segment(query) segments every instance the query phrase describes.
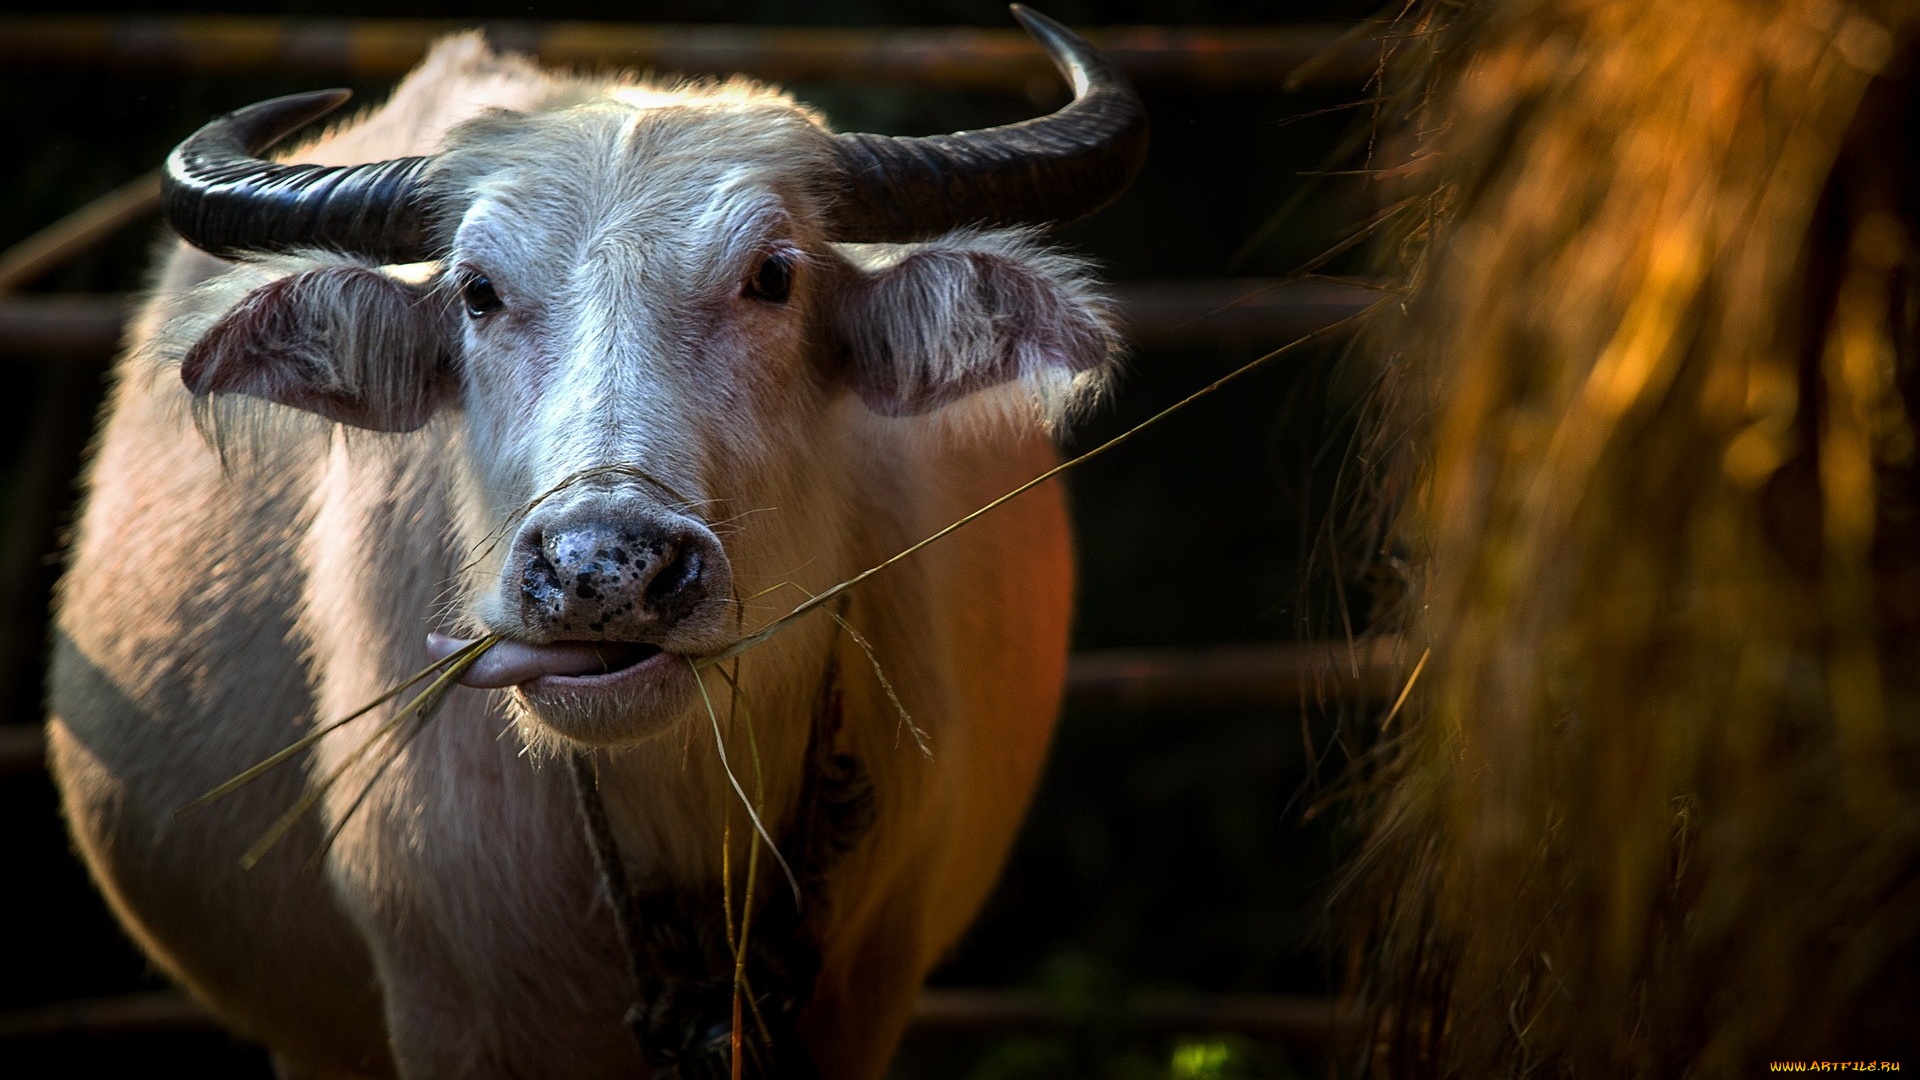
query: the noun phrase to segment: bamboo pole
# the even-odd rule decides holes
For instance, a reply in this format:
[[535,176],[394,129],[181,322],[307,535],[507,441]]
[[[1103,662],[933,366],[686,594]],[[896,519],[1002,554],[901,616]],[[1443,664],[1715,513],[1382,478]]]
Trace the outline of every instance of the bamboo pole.
[[38,723],[0,723],[0,779],[21,775],[37,774],[46,767],[46,752],[43,729]]
[[[1071,657],[1064,703],[1067,709],[1125,711],[1170,709],[1257,708],[1296,709],[1306,703],[1324,701],[1383,706],[1399,691],[1398,639],[1383,638],[1351,648],[1339,644],[1286,642],[1193,649],[1132,649],[1087,651]],[[38,725],[0,725],[0,776],[39,771],[45,758]]]
[[160,172],[155,170],[123,184],[44,228],[0,254],[0,293],[10,292],[37,279],[82,254],[108,236],[156,211],[160,203]]
[[1307,1053],[1326,1051],[1351,1029],[1355,1019],[1330,999],[1301,995],[1246,993],[1147,997],[1086,1008],[1074,1008],[1032,995],[993,989],[931,987],[922,989],[913,1019],[914,1031],[930,1034],[998,1035],[1052,1033],[1102,1025],[1141,1034],[1236,1034]]
[[[920,991],[912,1026],[919,1033],[945,1035],[998,1035],[1052,1033],[1104,1025],[1147,1034],[1236,1034],[1306,1052],[1325,1051],[1351,1024],[1351,1018],[1328,999],[1297,995],[1251,993],[1148,998],[1090,1008],[1072,1008],[1032,995],[986,988],[927,988]],[[113,1037],[222,1031],[220,1025],[201,1005],[178,993],[156,992],[62,1002],[0,1014],[0,1042],[62,1036]]]
[[1161,648],[1101,650],[1079,654],[1071,658],[1065,704],[1071,709],[1123,711],[1252,707],[1294,707],[1322,701],[1364,705],[1385,704],[1399,691],[1401,675],[1396,656],[1398,640],[1383,638],[1351,647],[1321,643],[1291,642],[1184,649]]
[[[433,40],[455,30],[481,26],[497,47],[532,54],[546,63],[588,67],[614,65],[688,74],[746,74],[779,82],[847,81],[948,89],[1026,91],[1035,84],[1050,88],[1056,76],[1036,45],[1016,28],[869,29],[640,24],[577,21],[386,19],[297,19],[245,16],[35,16],[0,18],[0,63],[9,68],[147,70],[203,74],[292,74],[366,80],[389,79],[410,70]],[[1295,89],[1301,86],[1356,86],[1374,73],[1381,44],[1373,33],[1353,33],[1353,23],[1285,26],[1116,26],[1083,31],[1138,83],[1193,88]]]
[[[1267,343],[1290,340],[1332,325],[1360,311],[1380,297],[1376,287],[1315,280],[1290,282],[1262,279],[1227,279],[1215,281],[1142,282],[1112,286],[1125,329],[1137,345],[1152,347],[1238,342]],[[126,296],[106,294],[0,297],[0,357],[53,362],[105,358],[116,348],[130,312]]]
[[73,295],[0,296],[0,358],[63,363],[81,360],[96,361],[110,357],[117,346],[130,313],[128,298],[117,294]]

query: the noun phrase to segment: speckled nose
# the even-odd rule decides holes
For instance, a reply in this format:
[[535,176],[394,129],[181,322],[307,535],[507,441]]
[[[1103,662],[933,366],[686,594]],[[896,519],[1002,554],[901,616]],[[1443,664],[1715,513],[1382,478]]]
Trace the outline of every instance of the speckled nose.
[[527,529],[520,537],[520,585],[526,617],[556,639],[656,640],[668,634],[710,599],[724,595],[727,576],[724,556],[712,534],[696,525],[588,520]]

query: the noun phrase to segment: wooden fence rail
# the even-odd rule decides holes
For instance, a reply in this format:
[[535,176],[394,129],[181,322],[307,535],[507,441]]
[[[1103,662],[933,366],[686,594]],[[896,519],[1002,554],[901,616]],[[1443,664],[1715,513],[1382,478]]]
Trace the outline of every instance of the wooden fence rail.
[[1382,637],[1353,647],[1315,643],[1261,643],[1187,649],[1167,648],[1093,650],[1071,657],[1065,703],[1068,709],[1127,711],[1160,709],[1287,708],[1325,701],[1364,705],[1390,702],[1400,691],[1399,640]]
[[[1322,280],[1225,279],[1221,280],[1123,283],[1112,287],[1131,338],[1140,346],[1167,347],[1237,342],[1273,347],[1354,316],[1386,295],[1377,287]],[[57,362],[106,359],[116,350],[130,311],[128,297],[117,294],[0,295],[0,358]]]
[[[493,21],[480,24],[495,45],[565,66],[621,65],[688,74],[743,73],[778,82],[825,82],[1021,93],[1043,100],[1061,93],[1049,64],[1025,34],[1009,29],[870,30],[641,25],[586,22]],[[86,71],[221,75],[270,74],[374,82],[402,75],[440,34],[476,24],[439,20],[53,16],[0,18],[0,59],[10,71]],[[1317,699],[1379,707],[1399,693],[1394,641],[1381,641],[1360,649],[1303,643],[1087,652],[1072,658],[1066,700],[1069,710],[1264,708],[1294,710]],[[1351,1028],[1351,1018],[1328,999],[1252,993],[1149,998],[1079,1009],[1020,992],[948,987],[923,990],[913,1020],[917,1033],[950,1036],[1050,1033],[1095,1027],[1145,1034],[1237,1034],[1307,1053],[1323,1052]],[[1370,24],[1275,27],[1107,27],[1085,33],[1147,89],[1272,91],[1361,85],[1376,72],[1383,43]],[[1268,349],[1350,318],[1385,295],[1376,286],[1319,280],[1244,279],[1129,283],[1113,287],[1133,341],[1146,348],[1233,344]],[[120,345],[130,307],[123,295],[0,295],[0,360],[46,363],[43,380],[57,391],[62,379],[93,392],[98,370]],[[124,1037],[219,1031],[207,1012],[178,993],[150,993],[65,1002],[0,1014],[0,1043],[49,1038]],[[153,210],[155,183],[148,175],[91,204],[0,257],[0,290],[23,284]],[[39,558],[64,499],[71,455],[50,452],[20,468],[62,499],[25,500],[0,558],[12,579]],[[45,745],[39,724],[0,724],[0,777],[43,784]],[[76,411],[43,387],[41,413],[54,420]],[[0,611],[20,605],[0,595]]]
[[0,358],[61,363],[75,361],[101,362],[111,357],[118,347],[131,309],[127,297],[117,294],[0,295]]
[[[1285,642],[1196,649],[1139,649],[1097,650],[1076,654],[1070,661],[1064,705],[1069,710],[1108,710],[1259,708],[1296,709],[1305,704],[1324,701],[1360,706],[1389,703],[1400,690],[1399,641],[1384,638],[1354,646]],[[0,724],[0,777],[39,772],[44,766],[45,747],[38,724]]]
[[[863,29],[636,24],[607,22],[471,21],[419,19],[296,19],[238,16],[146,17],[44,16],[0,18],[0,65],[9,70],[94,68],[214,74],[299,74],[370,80],[392,78],[412,68],[432,40],[454,30],[480,25],[497,46],[534,55],[548,64],[590,66],[615,64],[685,74],[746,74],[778,82],[849,81],[928,88],[1054,92],[1051,67],[1031,40],[1016,28]],[[1376,71],[1380,46],[1369,24],[1226,27],[1124,26],[1085,29],[1084,34],[1141,85],[1192,88],[1282,88],[1359,85]]]
[[[1050,1000],[1018,992],[968,988],[929,987],[921,991],[912,1021],[915,1032],[954,1035],[1050,1033],[1099,1026],[1143,1034],[1236,1034],[1310,1053],[1324,1050],[1351,1028],[1352,1020],[1333,1001],[1309,996],[1253,993],[1141,999],[1089,1008],[1071,1008]],[[181,994],[157,992],[63,1002],[0,1014],[0,1043],[35,1038],[84,1036],[94,1038],[223,1031],[207,1010]]]

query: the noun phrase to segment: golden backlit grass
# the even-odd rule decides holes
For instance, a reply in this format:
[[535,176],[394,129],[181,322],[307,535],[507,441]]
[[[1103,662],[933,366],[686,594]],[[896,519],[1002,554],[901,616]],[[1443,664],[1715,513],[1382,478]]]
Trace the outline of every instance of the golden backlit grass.
[[1377,1076],[1739,1076],[1771,1058],[1890,1059],[1920,1046],[1920,756],[1920,490],[1914,461],[1916,266],[1914,4],[1709,0],[1513,0],[1467,6],[1433,39],[1432,93],[1415,108],[1424,215],[1408,232],[1416,266],[1410,313],[1391,328],[1385,432],[1409,439],[1393,536],[1417,569],[1406,624],[1432,653],[1374,781],[1366,848],[1345,896],[1359,922],[1353,966],[1376,1023],[1365,1071]]

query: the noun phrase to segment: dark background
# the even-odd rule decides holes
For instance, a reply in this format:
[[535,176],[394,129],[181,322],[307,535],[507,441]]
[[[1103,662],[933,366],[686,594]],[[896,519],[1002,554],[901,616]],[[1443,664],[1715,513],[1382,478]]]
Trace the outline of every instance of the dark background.
[[[1148,992],[1332,992],[1338,953],[1321,927],[1344,838],[1305,809],[1318,796],[1310,763],[1328,754],[1329,717],[1294,705],[1235,710],[1068,712],[1040,793],[1001,887],[935,984],[1028,989],[1069,1004],[1109,1002]],[[1084,577],[1075,647],[1193,646],[1297,638],[1317,619],[1300,603],[1310,551],[1324,551],[1328,496],[1351,420],[1331,377],[1337,349],[1315,348],[1283,360],[1070,476]],[[1293,93],[1145,86],[1155,145],[1137,188],[1109,212],[1056,234],[1120,281],[1288,276],[1353,232],[1371,211],[1375,194],[1352,170],[1363,164],[1347,147],[1371,122],[1360,85]],[[250,101],[321,85],[315,79],[48,70],[1,72],[0,249],[159,162],[169,148],[211,116]],[[162,986],[112,923],[68,849],[50,783],[34,774],[0,778],[6,928],[0,949],[0,1011]],[[1324,1070],[1312,1055],[1197,1031],[1171,1040],[1100,1025],[1067,1035],[971,1038],[912,1036],[895,1071],[900,1077],[1291,1076]],[[993,0],[943,0],[906,6],[848,0],[543,5],[396,1],[280,4],[275,14],[618,20],[854,26],[1012,25]],[[186,1066],[202,1076],[265,1076],[264,1054],[218,1035],[41,1039],[0,1047],[0,1074],[25,1077]],[[842,128],[916,134],[1013,121],[1058,104],[1015,94],[879,89],[848,82],[794,87]],[[1284,341],[1247,340],[1134,353],[1113,400],[1075,433],[1067,449],[1087,448]],[[1041,8],[1071,25],[1349,23],[1376,13],[1366,4],[1051,0]],[[51,367],[0,360],[12,385],[0,398],[0,506],[17,512],[19,463],[48,433],[31,422]],[[109,292],[137,288],[161,226],[148,221],[30,287],[33,292]],[[99,389],[90,375],[61,435],[77,443]],[[8,721],[38,723],[39,686],[30,679],[16,693]],[[34,3],[44,14],[125,13],[123,5]],[[170,11],[263,14],[235,3],[178,4]],[[1216,1048],[1201,1071],[1174,1062],[1197,1042]],[[1336,273],[1362,269],[1350,256],[1323,268]],[[385,82],[354,87],[377,99]]]

